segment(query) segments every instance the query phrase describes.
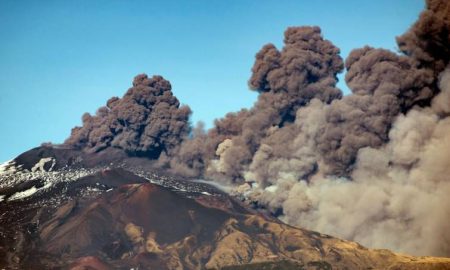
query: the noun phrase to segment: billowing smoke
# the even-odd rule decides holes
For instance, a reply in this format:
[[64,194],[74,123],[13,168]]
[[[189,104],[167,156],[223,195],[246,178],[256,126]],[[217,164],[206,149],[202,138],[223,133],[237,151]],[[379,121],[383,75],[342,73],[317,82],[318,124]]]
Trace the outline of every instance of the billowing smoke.
[[403,35],[397,38],[397,42],[401,51],[417,60],[425,67],[429,68],[434,71],[436,75],[443,71],[447,66],[450,60],[450,42],[449,38],[450,12],[450,6],[447,0],[427,0],[427,9],[421,13],[419,20],[415,23],[411,29]]
[[144,74],[134,77],[133,85],[122,98],[113,97],[109,99],[106,106],[99,108],[95,116],[86,113],[82,119],[83,123],[82,127],[75,127],[65,144],[77,147],[90,152],[98,152],[106,148],[111,147],[122,149],[132,155],[145,156],[151,158],[158,158],[161,153],[169,153],[188,134],[190,129],[188,120],[191,113],[190,107],[181,106],[178,100],[172,93],[170,83],[161,76],[156,76],[149,78]]
[[322,37],[319,27],[290,27],[285,33],[284,46],[281,51],[271,44],[265,45],[257,55],[249,85],[260,94],[254,106],[216,121],[215,126],[207,132],[198,127],[195,136],[177,148],[178,154],[168,161],[174,171],[191,176],[201,176],[218,181],[226,181],[237,184],[245,182],[253,183],[236,188],[251,200],[271,210],[288,223],[353,240],[372,247],[387,248],[419,255],[439,255],[450,256],[450,232],[446,229],[450,218],[450,206],[448,196],[450,189],[450,136],[450,66],[450,2],[429,0],[425,11],[407,33],[397,38],[400,52],[396,53],[383,49],[366,47],[352,51],[345,62],[346,82],[353,93],[343,97],[340,90],[336,88],[336,76],[344,67],[337,48]]
[[251,88],[261,93],[252,109],[229,114],[224,118],[216,121],[214,128],[207,133],[196,137],[183,145],[171,165],[178,172],[187,172],[191,175],[203,174],[214,179],[228,179],[235,182],[243,181],[245,172],[249,166],[262,141],[278,129],[287,129],[296,120],[296,110],[310,103],[313,98],[328,104],[333,100],[341,98],[342,94],[340,90],[336,88],[337,74],[343,70],[343,62],[339,54],[339,50],[329,40],[324,40],[318,27],[291,27],[285,31],[284,48],[280,51],[271,44],[265,45],[256,56],[256,61],[252,70],[253,74],[249,82]]
[[379,148],[367,147],[359,149],[353,171],[349,177],[325,176],[319,172],[306,180],[297,180],[310,170],[309,166],[300,172],[295,170],[309,160],[311,164],[319,158],[314,153],[311,140],[304,139],[318,134],[317,121],[325,122],[324,112],[320,110],[321,103],[299,109],[298,116],[305,115],[305,121],[301,125],[309,136],[301,135],[295,138],[302,143],[298,150],[303,152],[307,158],[266,160],[260,163],[254,172],[260,172],[262,168],[274,175],[270,184],[252,191],[251,198],[275,212],[282,208],[283,214],[279,217],[288,223],[353,240],[372,247],[386,248],[418,255],[431,255],[450,256],[450,233],[447,228],[450,217],[450,182],[448,176],[450,172],[450,68],[442,74],[441,84],[441,93],[434,98],[431,107],[415,107],[405,114],[400,114],[395,120],[388,136],[389,142]]
[[428,102],[434,93],[430,88],[433,81],[433,73],[429,70],[419,67],[418,63],[409,57],[396,55],[388,50],[366,47],[352,51],[346,61],[346,81],[353,94],[331,104],[326,113],[327,123],[323,133],[318,137],[318,146],[324,160],[328,166],[326,173],[341,176],[347,175],[353,167],[358,150],[366,146],[378,147],[387,142],[388,138],[388,132],[396,115],[401,112],[405,112],[413,106]]
[[280,50],[271,44],[265,45],[257,54],[248,86],[260,94],[253,107],[229,114],[215,121],[213,129],[205,131],[202,124],[190,130],[188,122],[190,109],[184,106],[173,96],[169,82],[160,77],[136,76],[132,86],[122,99],[113,98],[93,116],[86,114],[83,118],[83,126],[75,128],[66,143],[91,152],[97,152],[109,147],[121,148],[130,154],[158,159],[157,164],[180,175],[204,178],[236,186],[236,190],[258,205],[274,212],[287,223],[354,240],[371,247],[386,248],[419,255],[437,255],[450,256],[450,232],[447,228],[450,221],[450,68],[450,0],[428,0],[426,9],[408,32],[397,38],[399,53],[367,46],[351,52],[345,62],[346,73],[345,80],[352,93],[346,96],[336,87],[337,76],[344,68],[339,49],[322,36],[319,27],[290,27],[285,31],[284,47]]

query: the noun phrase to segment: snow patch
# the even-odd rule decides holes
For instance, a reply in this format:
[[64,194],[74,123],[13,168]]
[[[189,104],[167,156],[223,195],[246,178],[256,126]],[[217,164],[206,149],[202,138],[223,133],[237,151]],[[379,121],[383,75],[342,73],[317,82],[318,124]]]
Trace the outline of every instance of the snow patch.
[[9,201],[11,201],[25,198],[30,196],[37,192],[39,190],[34,186],[24,191],[18,192],[11,196],[8,200]]
[[100,192],[101,190],[99,188],[91,187],[87,187],[86,190],[90,192]]
[[5,195],[0,195],[0,201],[1,203],[4,199]]
[[56,163],[55,159],[51,157],[46,157],[48,158],[43,158],[37,163],[32,167],[31,172],[35,172],[39,171],[43,172],[45,171],[44,167],[46,163],[51,162],[52,162],[51,166],[48,171],[52,171],[53,167],[57,164]]
[[15,162],[12,160],[10,160],[5,162],[1,164],[0,165],[0,175],[5,174],[10,174],[16,172]]
[[46,182],[44,186],[41,188],[39,189],[46,189],[52,186],[53,184],[53,183],[49,181],[47,182]]

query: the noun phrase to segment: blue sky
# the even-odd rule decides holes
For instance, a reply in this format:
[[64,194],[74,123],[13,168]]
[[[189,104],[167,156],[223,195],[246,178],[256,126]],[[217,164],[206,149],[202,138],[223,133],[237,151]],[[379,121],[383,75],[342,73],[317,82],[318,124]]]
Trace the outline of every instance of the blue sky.
[[[60,143],[68,136],[72,127],[81,123],[81,116],[85,111],[93,113],[112,96],[122,96],[130,86],[133,77],[140,73],[159,74],[171,81],[175,95],[194,111],[192,122],[203,120],[209,127],[215,118],[221,117],[227,112],[251,106],[256,98],[256,94],[248,90],[247,84],[254,56],[263,45],[269,42],[281,47],[285,28],[289,26],[317,25],[322,28],[323,35],[341,49],[344,59],[352,49],[368,45],[396,50],[395,36],[401,34],[413,23],[424,6],[423,0],[365,0],[331,1],[327,0],[267,1],[258,0],[148,1],[81,0],[77,1],[29,1],[1,0],[0,7],[0,161],[5,161],[43,142]],[[346,87],[342,80],[338,85],[347,92]]]

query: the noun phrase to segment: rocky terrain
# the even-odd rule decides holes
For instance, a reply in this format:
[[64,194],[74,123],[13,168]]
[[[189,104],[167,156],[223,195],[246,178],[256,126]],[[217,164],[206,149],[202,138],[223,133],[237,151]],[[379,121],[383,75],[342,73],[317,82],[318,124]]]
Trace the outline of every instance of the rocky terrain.
[[[450,196],[450,154],[450,0],[427,0],[423,11],[407,31],[396,38],[397,46],[394,51],[366,46],[352,50],[344,61],[340,49],[324,36],[319,26],[293,26],[286,29],[281,47],[267,42],[256,55],[247,86],[258,94],[253,106],[229,113],[215,121],[207,131],[201,123],[194,127],[191,122],[192,110],[175,96],[170,82],[160,75],[137,74],[123,96],[110,97],[94,114],[83,113],[81,125],[74,127],[62,145],[46,143],[0,165],[0,269],[297,269],[450,269],[450,258],[409,256],[388,250],[369,249],[356,242],[372,247],[383,247],[412,254],[450,257]],[[351,92],[346,94],[338,87],[339,75],[345,70],[345,82]]]
[[187,179],[179,179],[156,173],[149,168],[143,168],[139,159],[131,159],[118,163],[119,158],[112,153],[106,156],[89,155],[73,150],[44,146],[25,153],[14,160],[2,165],[0,179],[0,268],[5,269],[235,269],[450,269],[450,258],[416,257],[394,253],[388,250],[372,250],[355,243],[315,232],[289,226],[274,218],[254,210],[215,187]]

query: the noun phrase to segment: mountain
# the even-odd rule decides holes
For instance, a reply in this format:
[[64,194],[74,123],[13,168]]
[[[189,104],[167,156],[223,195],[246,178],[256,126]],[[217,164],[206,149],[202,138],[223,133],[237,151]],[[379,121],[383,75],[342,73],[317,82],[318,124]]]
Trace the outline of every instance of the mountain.
[[273,217],[255,210],[215,187],[198,181],[170,176],[154,169],[149,162],[140,158],[125,158],[120,151],[109,150],[100,154],[89,154],[69,148],[43,146],[31,150],[0,166],[0,268],[9,269],[241,269],[450,269],[450,258],[416,257],[394,253],[388,250],[368,249],[354,242],[346,241],[315,232],[287,225]]

